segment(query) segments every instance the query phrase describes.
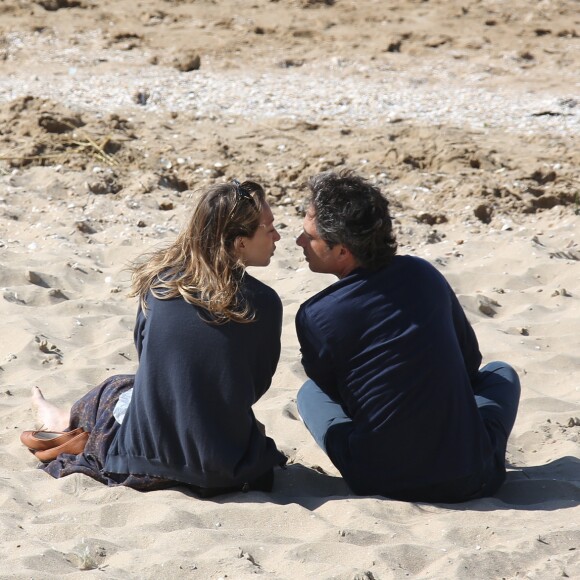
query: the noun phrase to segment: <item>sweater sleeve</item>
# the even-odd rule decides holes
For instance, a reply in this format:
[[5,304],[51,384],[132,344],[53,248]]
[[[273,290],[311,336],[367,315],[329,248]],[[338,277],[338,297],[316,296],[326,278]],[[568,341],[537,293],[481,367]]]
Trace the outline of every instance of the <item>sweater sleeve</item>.
[[306,374],[313,381],[328,395],[335,400],[340,400],[335,371],[335,365],[333,361],[330,348],[323,331],[318,327],[312,316],[308,314],[307,308],[303,307],[299,311],[296,318],[296,328],[301,350],[301,361]]
[[146,319],[141,307],[139,305],[138,309],[134,331],[134,342],[137,352],[140,359],[143,346],[144,331]]
[[462,354],[466,370],[471,381],[473,383],[477,376],[477,373],[482,361],[482,357],[476,335],[471,325],[468,320],[462,307],[453,290],[449,287],[451,299],[453,321],[457,338]]

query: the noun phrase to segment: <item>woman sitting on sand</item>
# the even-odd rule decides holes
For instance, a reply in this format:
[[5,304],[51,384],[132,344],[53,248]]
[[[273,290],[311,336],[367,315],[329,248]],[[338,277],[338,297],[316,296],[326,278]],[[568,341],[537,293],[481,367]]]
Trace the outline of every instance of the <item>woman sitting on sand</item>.
[[246,266],[267,266],[280,238],[262,188],[256,182],[234,182],[210,187],[201,197],[188,225],[170,247],[156,252],[133,270],[132,294],[140,300],[134,337],[139,359],[136,375],[113,375],[74,404],[70,412],[61,410],[47,401],[37,387],[33,392],[33,401],[46,431],[22,433],[21,439],[45,465],[41,467],[56,479],[78,471],[109,485],[125,485],[142,491],[186,484],[204,497],[237,490],[271,490],[274,466],[283,465],[286,459],[253,414],[252,405],[268,390],[279,359],[282,311],[279,295],[245,271]]

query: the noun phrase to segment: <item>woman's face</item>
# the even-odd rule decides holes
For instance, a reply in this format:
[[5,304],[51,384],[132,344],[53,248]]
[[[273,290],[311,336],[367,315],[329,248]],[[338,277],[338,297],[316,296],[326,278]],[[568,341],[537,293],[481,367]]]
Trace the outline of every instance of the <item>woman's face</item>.
[[277,231],[274,225],[274,217],[269,206],[265,204],[261,213],[260,224],[252,237],[240,237],[237,242],[236,246],[238,250],[240,259],[245,266],[267,266],[270,262],[272,256],[275,250],[275,243],[280,240],[280,236]]

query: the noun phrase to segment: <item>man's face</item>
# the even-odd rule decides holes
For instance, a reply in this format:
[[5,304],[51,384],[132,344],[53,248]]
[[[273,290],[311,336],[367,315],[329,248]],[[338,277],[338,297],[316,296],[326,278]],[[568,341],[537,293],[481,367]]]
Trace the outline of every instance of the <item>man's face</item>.
[[321,239],[317,231],[315,214],[311,205],[306,213],[303,224],[303,232],[297,237],[296,242],[303,250],[305,258],[309,265],[311,271],[319,273],[326,273],[339,275],[340,269],[337,259],[340,252],[340,246],[336,245],[331,249],[326,242]]

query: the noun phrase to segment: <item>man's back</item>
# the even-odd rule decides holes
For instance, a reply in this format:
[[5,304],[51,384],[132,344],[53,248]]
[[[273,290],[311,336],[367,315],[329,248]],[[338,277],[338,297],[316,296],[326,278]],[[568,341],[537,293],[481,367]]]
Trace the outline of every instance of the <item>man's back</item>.
[[348,466],[349,473],[343,473],[355,492],[369,494],[390,492],[427,486],[461,478],[482,470],[492,454],[490,441],[474,400],[470,379],[476,376],[481,359],[476,338],[454,294],[443,277],[428,262],[409,256],[396,256],[387,267],[374,272],[358,269],[304,303],[298,313],[296,322],[306,374],[326,393],[341,404],[352,420],[347,444],[326,451],[341,464]]

